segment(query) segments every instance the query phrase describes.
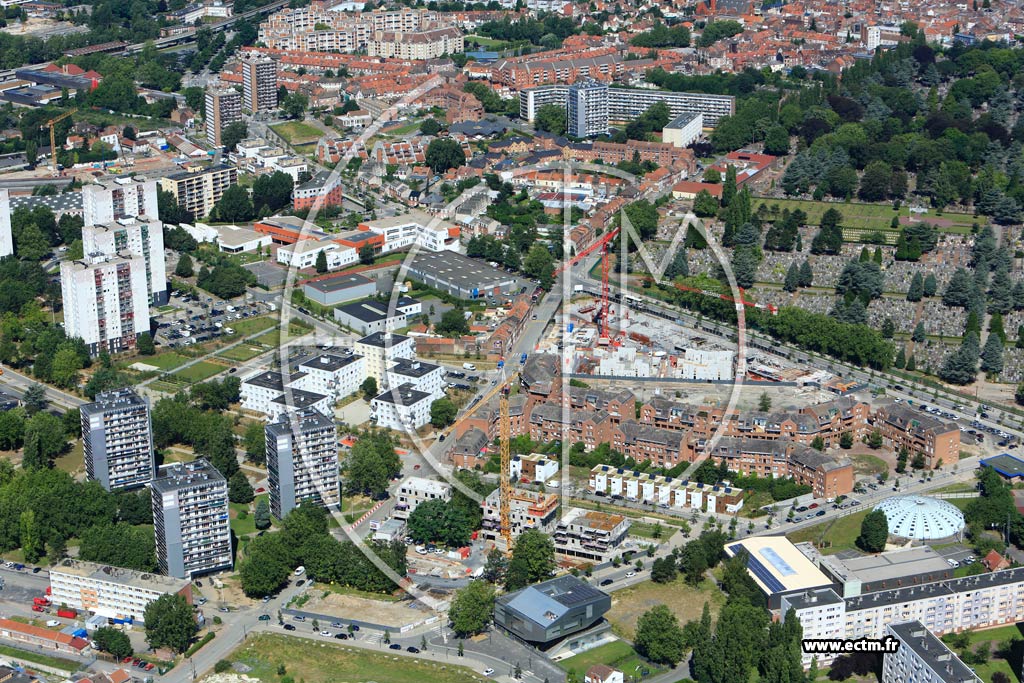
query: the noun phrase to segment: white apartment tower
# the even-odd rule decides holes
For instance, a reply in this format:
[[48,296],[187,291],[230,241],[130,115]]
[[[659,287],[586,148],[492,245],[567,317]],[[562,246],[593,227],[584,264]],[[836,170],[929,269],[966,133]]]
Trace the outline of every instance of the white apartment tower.
[[124,217],[102,224],[87,221],[82,229],[83,251],[87,257],[112,256],[122,253],[126,253],[143,258],[148,302],[152,306],[160,306],[168,303],[169,295],[167,288],[166,267],[163,234],[163,226],[161,221],[143,216],[138,218]]
[[231,88],[211,88],[206,91],[205,102],[205,114],[207,142],[212,146],[222,146],[221,138],[224,129],[232,123],[241,121],[242,94]]
[[334,421],[318,411],[310,409],[282,415],[279,421],[266,425],[265,430],[271,511],[279,520],[305,500],[327,508],[340,504],[337,435]]
[[89,480],[99,481],[107,491],[139,487],[149,483],[154,475],[154,457],[149,405],[131,387],[98,394],[95,401],[81,406],[81,425],[86,471]]
[[92,354],[97,355],[104,350],[114,353],[134,348],[139,334],[149,331],[149,291],[145,258],[141,256],[123,255],[75,261],[63,261],[60,270],[65,329],[68,337],[78,337],[84,340]]
[[609,90],[608,85],[594,81],[586,81],[569,86],[567,100],[567,131],[569,135],[581,138],[593,137],[609,134]]
[[161,468],[151,487],[156,550],[160,571],[169,576],[190,579],[195,576],[232,567],[231,531],[229,524],[228,487],[226,479],[203,458],[187,463],[175,463]]
[[9,197],[9,191],[6,189],[0,189],[0,258],[13,254],[13,242],[11,220],[11,213]]
[[254,113],[274,110],[278,108],[277,73],[277,63],[272,59],[260,57],[254,57],[242,61],[243,89],[243,107],[247,112]]
[[157,181],[128,177],[117,177],[88,184],[82,187],[83,217],[86,226],[110,223],[126,218],[132,218],[144,216],[154,220],[159,218],[157,199]]

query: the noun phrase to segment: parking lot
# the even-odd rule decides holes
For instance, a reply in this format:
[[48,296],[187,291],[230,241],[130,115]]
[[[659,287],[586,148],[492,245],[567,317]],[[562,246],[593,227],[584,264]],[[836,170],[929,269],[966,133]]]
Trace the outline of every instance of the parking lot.
[[268,305],[261,303],[240,303],[236,305],[208,296],[181,295],[174,293],[171,300],[172,305],[182,306],[179,309],[157,317],[156,343],[169,348],[182,347],[211,340],[222,335],[235,333],[231,322],[260,315],[268,311]]
[[256,277],[259,284],[271,288],[279,287],[284,284],[287,273],[287,269],[271,261],[261,261],[244,265],[243,267],[253,273]]

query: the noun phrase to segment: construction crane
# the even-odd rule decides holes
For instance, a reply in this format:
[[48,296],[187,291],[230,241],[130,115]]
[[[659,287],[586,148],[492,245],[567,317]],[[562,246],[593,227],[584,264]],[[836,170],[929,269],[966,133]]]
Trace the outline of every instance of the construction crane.
[[501,391],[499,395],[500,433],[500,487],[499,494],[500,532],[505,542],[505,555],[511,554],[513,545],[510,516],[510,504],[512,492],[510,477],[510,467],[511,455],[510,450],[511,429],[508,397],[510,390],[509,382],[504,379],[504,361],[499,361],[499,367],[502,371]]
[[54,118],[47,121],[45,125],[49,128],[51,147],[51,162],[53,174],[57,174],[57,152],[55,138],[55,124],[71,116],[78,111],[76,107]]

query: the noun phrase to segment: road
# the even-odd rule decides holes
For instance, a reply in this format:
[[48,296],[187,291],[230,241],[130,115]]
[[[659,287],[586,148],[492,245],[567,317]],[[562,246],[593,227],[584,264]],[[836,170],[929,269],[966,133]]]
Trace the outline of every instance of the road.
[[[0,378],[0,384],[6,392],[20,398],[29,386],[37,381],[6,366]],[[52,404],[67,408],[75,408],[87,402],[85,400],[45,384],[43,384],[47,400]]]

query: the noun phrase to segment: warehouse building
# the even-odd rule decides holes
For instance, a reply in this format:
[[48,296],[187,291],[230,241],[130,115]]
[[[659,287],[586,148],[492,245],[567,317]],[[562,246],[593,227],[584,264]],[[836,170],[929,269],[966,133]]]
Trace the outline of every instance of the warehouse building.
[[364,276],[356,274],[349,274],[308,281],[303,284],[303,293],[309,299],[318,303],[323,306],[334,306],[346,302],[366,298],[375,294],[376,288],[374,281]]
[[407,270],[408,277],[445,292],[460,299],[474,299],[494,295],[510,295],[526,291],[529,282],[481,262],[451,251],[420,252],[413,259]]

